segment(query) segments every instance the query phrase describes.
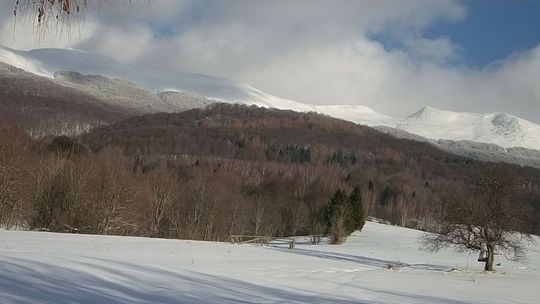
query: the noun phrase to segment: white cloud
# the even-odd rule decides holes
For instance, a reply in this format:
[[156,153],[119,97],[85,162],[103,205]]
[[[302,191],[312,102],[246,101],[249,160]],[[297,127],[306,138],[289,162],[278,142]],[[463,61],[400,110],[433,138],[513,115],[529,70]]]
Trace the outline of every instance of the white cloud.
[[92,36],[82,42],[78,43],[78,47],[86,49],[91,49],[99,53],[115,58],[124,63],[132,63],[148,52],[148,48],[152,45],[153,33],[149,28],[137,26],[134,26],[127,29],[112,28],[108,30],[104,30],[101,28],[93,32]]
[[22,18],[15,22],[9,17],[4,24],[0,23],[0,45],[11,47],[17,49],[26,50],[44,47],[57,48],[61,48],[72,47],[85,40],[91,37],[96,28],[96,24],[91,22],[79,23],[74,23],[70,26],[63,26],[55,27],[51,25],[49,30],[37,26],[37,24],[31,20]]

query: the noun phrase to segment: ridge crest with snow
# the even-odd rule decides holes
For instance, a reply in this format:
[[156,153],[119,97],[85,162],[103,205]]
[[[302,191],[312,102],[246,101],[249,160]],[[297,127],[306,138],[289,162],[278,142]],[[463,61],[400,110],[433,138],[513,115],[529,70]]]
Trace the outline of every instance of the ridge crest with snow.
[[250,104],[267,107],[305,112],[311,111],[369,126],[382,126],[394,128],[434,140],[470,141],[497,145],[506,148],[519,147],[540,150],[540,126],[534,123],[507,113],[492,113],[482,114],[441,110],[427,106],[412,115],[402,118],[397,118],[378,113],[369,107],[357,105],[311,105],[273,96],[245,84],[237,83],[227,79],[205,75],[170,71],[142,70],[136,67],[120,63],[110,58],[85,51],[69,49],[39,49],[28,51],[20,51],[0,46],[0,61],[15,67],[37,75],[54,79],[58,72],[75,72],[85,75],[99,75],[114,79],[127,80],[155,94],[168,91],[185,92],[217,101],[235,103]]

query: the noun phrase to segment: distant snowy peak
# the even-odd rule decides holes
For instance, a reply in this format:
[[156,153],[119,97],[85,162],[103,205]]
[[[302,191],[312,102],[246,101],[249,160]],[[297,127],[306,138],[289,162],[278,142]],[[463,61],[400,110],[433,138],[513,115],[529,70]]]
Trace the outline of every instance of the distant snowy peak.
[[538,131],[538,126],[533,123],[515,116],[505,113],[497,113],[488,115],[487,119],[491,119],[491,122],[495,128],[499,131],[504,133],[509,132],[517,133],[518,132],[534,132],[536,127],[536,131]]
[[417,112],[405,118],[405,120],[410,122],[415,121],[441,123],[447,123],[468,124],[480,121],[491,122],[494,127],[500,127],[504,129],[513,129],[517,131],[523,123],[524,124],[531,123],[525,120],[506,113],[493,113],[483,114],[464,112],[457,112],[442,110],[427,106],[426,106]]
[[[267,107],[305,112],[316,112],[361,124],[372,126],[384,126],[398,129],[430,139],[440,140],[471,141],[498,145],[505,148],[518,147],[540,150],[540,126],[529,121],[504,113],[483,114],[447,111],[426,107],[408,117],[396,118],[381,114],[365,106],[351,105],[316,106],[277,97],[261,91],[248,85],[222,78],[205,75],[179,72],[142,69],[121,63],[104,56],[84,51],[69,49],[39,49],[28,51],[21,51],[0,47],[0,61],[34,74],[51,78],[63,71],[80,73],[84,75],[99,75],[114,79],[126,80],[155,94],[162,92],[179,92],[204,97],[211,101],[250,104]],[[162,95],[166,101],[175,105],[178,96]],[[138,108],[145,105],[137,104]]]
[[411,120],[421,120],[425,121],[430,120],[438,120],[442,119],[448,122],[451,122],[465,118],[475,115],[471,113],[463,113],[448,111],[440,110],[429,106],[425,106],[417,112],[405,118]]
[[407,131],[407,132],[434,139],[456,140],[457,141],[464,140],[496,144],[505,148],[516,147],[521,147],[540,150],[540,126],[521,118],[505,113],[494,113],[482,114],[462,112],[456,112],[441,110],[430,107],[424,107],[419,111],[403,119],[395,119],[393,123],[384,125]]

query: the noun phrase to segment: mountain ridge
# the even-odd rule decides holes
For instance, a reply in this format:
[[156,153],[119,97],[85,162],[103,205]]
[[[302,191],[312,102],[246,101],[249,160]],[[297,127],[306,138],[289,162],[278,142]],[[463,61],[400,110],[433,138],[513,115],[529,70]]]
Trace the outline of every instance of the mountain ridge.
[[[117,62],[110,58],[85,51],[66,49],[39,49],[28,51],[21,51],[0,47],[0,60],[17,68],[39,75],[54,79],[56,75],[64,75],[71,71],[87,77],[104,76],[114,81],[130,82],[139,87],[151,91],[152,97],[144,97],[155,104],[144,105],[144,99],[132,107],[139,107],[138,112],[144,112],[146,107],[152,108],[149,112],[166,111],[175,111],[174,106],[159,103],[163,96],[172,103],[171,96],[163,93],[168,92],[177,92],[194,96],[203,96],[207,101],[198,101],[194,107],[204,106],[212,101],[247,104],[280,109],[288,109],[303,112],[315,112],[373,127],[382,126],[394,128],[434,140],[470,141],[497,145],[503,148],[517,147],[540,150],[540,126],[534,123],[507,113],[489,113],[483,114],[442,110],[427,106],[409,116],[398,118],[379,113],[368,107],[359,105],[310,105],[274,96],[247,85],[223,78],[182,72],[142,70],[135,67]],[[73,86],[73,82],[61,85]]]

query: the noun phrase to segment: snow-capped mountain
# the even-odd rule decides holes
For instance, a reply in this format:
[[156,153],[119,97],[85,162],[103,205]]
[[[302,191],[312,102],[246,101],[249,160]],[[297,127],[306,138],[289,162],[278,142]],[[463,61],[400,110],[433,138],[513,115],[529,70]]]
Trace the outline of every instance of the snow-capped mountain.
[[169,71],[141,69],[136,67],[120,63],[110,58],[80,50],[66,49],[39,49],[28,51],[21,51],[0,47],[0,61],[34,74],[54,79],[56,72],[66,71],[75,72],[86,75],[99,75],[114,79],[127,80],[155,93],[166,91],[176,91],[187,92],[224,102],[243,103],[282,109],[290,109],[298,111],[314,111],[313,107],[297,102],[276,97],[246,85],[222,78],[198,74]]
[[492,143],[506,148],[513,147],[523,147],[533,149],[540,149],[540,126],[528,121],[506,113],[494,113],[482,114],[459,112],[445,111],[429,107],[425,107],[416,113],[403,119],[395,119],[393,127],[415,134],[434,139],[443,139],[459,141],[464,140],[486,143]]
[[[164,109],[171,109],[171,99],[175,92],[191,94],[191,96],[201,96],[209,100],[235,103],[252,104],[260,106],[307,112],[312,111],[365,125],[391,127],[430,139],[438,140],[467,141],[498,145],[504,148],[519,147],[540,150],[540,126],[529,121],[504,113],[477,114],[447,111],[426,107],[407,117],[397,118],[378,113],[368,107],[356,105],[342,105],[318,106],[305,104],[271,95],[244,84],[222,78],[198,74],[143,69],[120,63],[110,58],[84,51],[69,49],[39,49],[28,51],[21,51],[0,47],[0,61],[10,65],[40,76],[55,79],[66,85],[73,87],[80,87],[80,83],[75,83],[60,72],[75,72],[85,75],[98,75],[108,77],[111,81],[126,80],[148,91],[163,101],[163,96],[167,97],[168,104],[163,104]],[[144,97],[136,87],[130,87],[130,93],[142,97],[134,101],[138,103],[149,101],[153,102],[152,109],[157,110],[161,109],[157,98]],[[92,94],[96,95],[98,88],[94,78]],[[138,104],[138,108],[151,107]],[[125,83],[121,83],[125,88],[130,86]]]

